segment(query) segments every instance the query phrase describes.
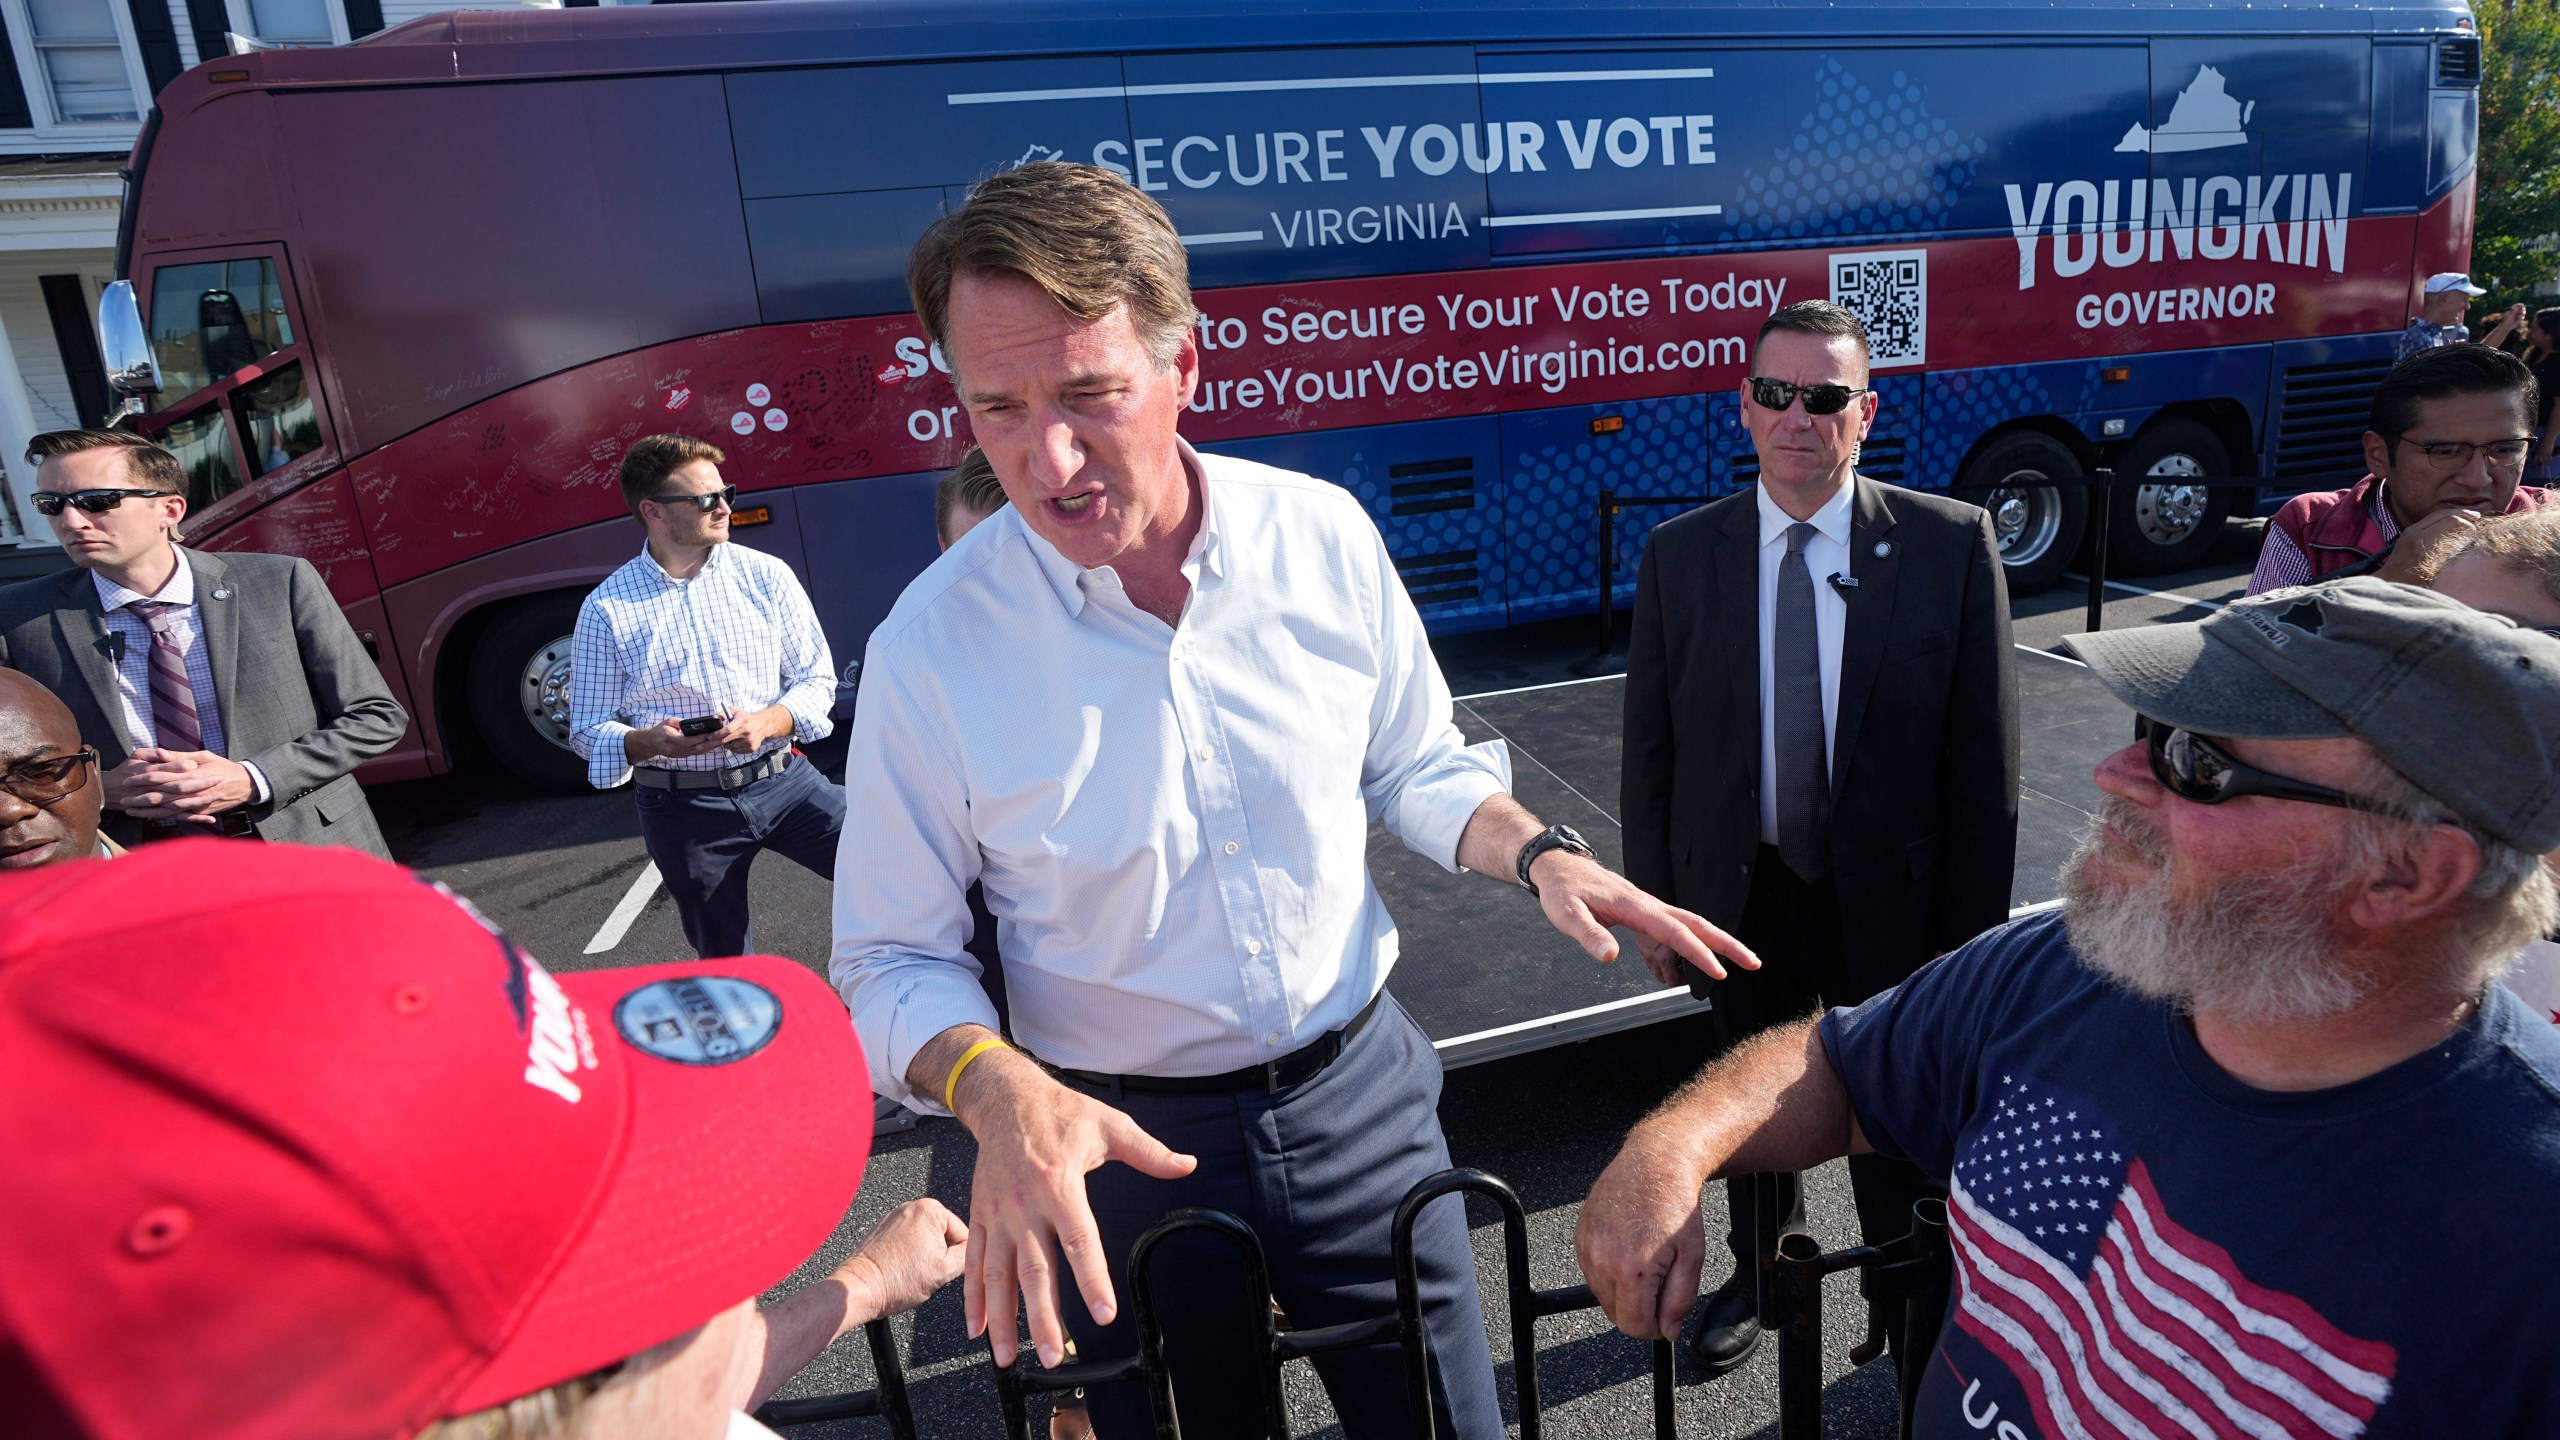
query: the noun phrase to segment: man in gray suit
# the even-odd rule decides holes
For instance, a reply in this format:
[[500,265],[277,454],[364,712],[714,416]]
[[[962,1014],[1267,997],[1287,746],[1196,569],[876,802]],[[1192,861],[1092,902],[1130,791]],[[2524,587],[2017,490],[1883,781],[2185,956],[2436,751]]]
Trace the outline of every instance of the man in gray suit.
[[70,430],[37,435],[26,458],[40,467],[34,501],[79,569],[0,590],[0,663],[27,673],[71,706],[83,740],[103,757],[110,834],[128,844],[200,833],[346,846],[390,858],[352,771],[399,741],[408,720],[312,565],[298,557],[197,552],[174,543],[187,507],[185,470],[175,456],[145,438],[116,430]]

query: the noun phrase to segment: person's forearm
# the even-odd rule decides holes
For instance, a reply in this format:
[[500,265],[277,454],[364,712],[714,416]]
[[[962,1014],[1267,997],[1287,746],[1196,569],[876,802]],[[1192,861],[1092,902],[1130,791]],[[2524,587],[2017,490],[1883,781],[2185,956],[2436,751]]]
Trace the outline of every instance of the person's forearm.
[[1707,1067],[1637,1126],[1630,1145],[1640,1136],[1690,1157],[1702,1182],[1734,1174],[1805,1170],[1844,1155],[1867,1152],[1845,1090],[1819,1038],[1816,1021],[1810,1019],[1762,1033]]
[[1460,867],[1491,876],[1506,884],[1516,883],[1516,862],[1520,849],[1545,829],[1539,820],[1505,792],[1489,795],[1471,816],[1460,837],[1457,856]]
[[758,1377],[747,1408],[752,1411],[844,1334],[878,1316],[877,1301],[857,1294],[842,1275],[830,1275],[760,1309],[752,1342],[761,1346]]
[[[977,1129],[970,1119],[974,1100],[1006,1085],[1031,1081],[1050,1082],[1048,1074],[1026,1055],[1007,1044],[986,1051],[971,1061],[952,1097],[954,1116],[974,1135]],[[977,1043],[1004,1038],[983,1024],[963,1023],[942,1031],[917,1052],[905,1075],[911,1089],[936,1101],[943,1100],[952,1067]]]

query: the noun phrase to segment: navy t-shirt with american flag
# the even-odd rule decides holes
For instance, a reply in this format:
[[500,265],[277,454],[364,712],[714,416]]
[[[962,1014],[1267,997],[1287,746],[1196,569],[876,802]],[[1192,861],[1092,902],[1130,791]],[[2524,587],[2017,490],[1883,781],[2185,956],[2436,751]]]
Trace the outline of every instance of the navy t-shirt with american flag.
[[2179,1013],[2110,984],[2078,963],[2058,914],[2013,923],[1928,966],[1895,990],[1825,1018],[1821,1032],[1871,1144],[1948,1181],[1958,1284],[1939,1353],[1931,1359],[1915,1429],[1920,1437],[2560,1437],[2560,1039],[2499,986],[2474,1019],[2444,1044],[2362,1081],[2316,1092],[2266,1092],[2238,1083],[2210,1060]]

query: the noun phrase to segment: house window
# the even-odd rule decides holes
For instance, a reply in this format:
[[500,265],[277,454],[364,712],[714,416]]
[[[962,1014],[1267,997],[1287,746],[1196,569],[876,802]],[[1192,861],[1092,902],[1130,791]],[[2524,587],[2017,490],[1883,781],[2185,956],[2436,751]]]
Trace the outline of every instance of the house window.
[[350,37],[340,27],[327,0],[226,0],[226,11],[234,31],[267,47],[308,47],[345,43]]
[[26,0],[32,42],[55,120],[60,123],[133,122],[141,117],[112,0]]

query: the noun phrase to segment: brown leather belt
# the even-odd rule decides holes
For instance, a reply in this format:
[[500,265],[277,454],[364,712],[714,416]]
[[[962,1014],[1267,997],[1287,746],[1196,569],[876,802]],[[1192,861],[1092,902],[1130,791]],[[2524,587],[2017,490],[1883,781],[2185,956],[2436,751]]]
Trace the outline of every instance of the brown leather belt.
[[1054,1073],[1090,1087],[1135,1093],[1194,1094],[1234,1094],[1260,1090],[1272,1094],[1310,1080],[1334,1063],[1372,1019],[1384,996],[1383,988],[1348,1024],[1287,1055],[1271,1061],[1213,1075],[1180,1077],[1108,1074],[1061,1068]]

